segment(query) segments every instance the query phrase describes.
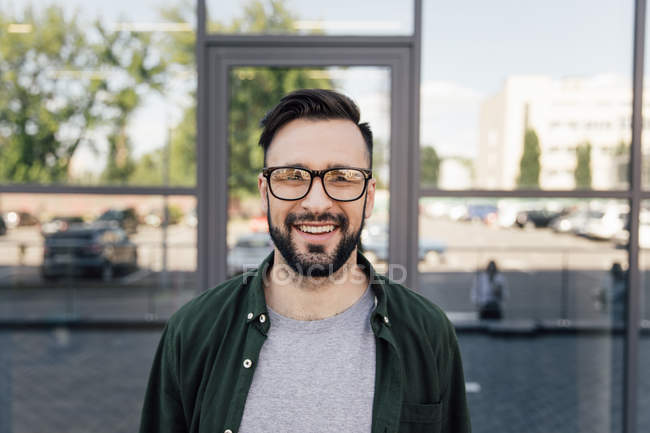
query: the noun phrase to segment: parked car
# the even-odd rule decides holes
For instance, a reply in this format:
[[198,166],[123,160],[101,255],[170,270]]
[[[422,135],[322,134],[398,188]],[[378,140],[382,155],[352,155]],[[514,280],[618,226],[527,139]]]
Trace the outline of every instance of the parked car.
[[39,220],[33,215],[27,212],[23,211],[10,211],[5,214],[5,221],[8,228],[12,229],[17,227],[26,226],[33,226],[39,224]]
[[254,232],[269,232],[268,220],[266,215],[262,215],[257,217],[252,218],[249,223],[249,228]]
[[227,260],[227,272],[228,276],[233,276],[258,266],[262,261],[273,249],[274,245],[269,234],[262,232],[257,232],[244,235],[238,238],[234,246],[229,250]]
[[5,235],[7,231],[7,227],[3,217],[0,214],[0,235]]
[[120,209],[109,209],[102,214],[96,221],[99,222],[105,222],[113,224],[122,229],[128,234],[133,234],[137,232],[137,228],[139,221],[135,209],[131,207],[130,208]]
[[83,224],[84,222],[83,218],[79,216],[56,216],[41,225],[41,232],[43,236],[46,236],[59,231],[65,231],[73,225]]
[[550,227],[556,232],[561,233],[578,233],[579,228],[584,226],[589,212],[587,209],[576,209],[566,214],[557,217],[550,223]]
[[566,214],[563,212],[552,211],[544,209],[530,209],[518,212],[515,221],[516,225],[521,228],[540,228],[547,227],[551,224],[553,220]]
[[[388,262],[388,246],[389,242],[388,231],[388,226],[384,224],[371,224],[364,228],[361,235],[361,239],[363,254],[372,262]],[[420,261],[437,262],[445,262],[446,245],[439,241],[420,237],[418,251],[418,258]]]
[[582,234],[592,239],[605,240],[614,240],[615,237],[620,236],[620,232],[624,230],[627,222],[627,214],[614,207],[610,207],[603,211],[592,211],[590,212]]
[[463,219],[470,221],[480,221],[486,224],[491,224],[497,221],[498,214],[498,210],[497,206],[492,205],[488,204],[472,204],[467,206],[467,213]]
[[88,225],[71,227],[67,230],[50,234],[45,237],[43,261],[41,269],[42,278],[51,279],[68,275],[74,276],[91,275],[99,276],[106,281],[111,280],[116,274],[128,272],[137,269],[137,246],[130,241],[123,230],[110,224],[94,224]]

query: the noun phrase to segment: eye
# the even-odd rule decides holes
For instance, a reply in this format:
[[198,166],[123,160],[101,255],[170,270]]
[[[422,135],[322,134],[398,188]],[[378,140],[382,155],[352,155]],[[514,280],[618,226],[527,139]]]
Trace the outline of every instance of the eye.
[[288,169],[278,169],[273,172],[272,179],[278,181],[302,181],[309,180],[309,173],[303,170],[287,168]]
[[363,175],[360,171],[351,169],[346,169],[342,170],[335,170],[328,173],[328,181],[332,182],[341,183],[349,183],[361,181],[363,180]]

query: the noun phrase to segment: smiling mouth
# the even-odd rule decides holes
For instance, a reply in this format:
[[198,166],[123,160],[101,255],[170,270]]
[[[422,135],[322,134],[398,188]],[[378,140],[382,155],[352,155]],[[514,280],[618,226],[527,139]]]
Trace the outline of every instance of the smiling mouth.
[[337,226],[333,224],[323,225],[314,225],[300,224],[296,224],[295,227],[300,231],[305,233],[314,234],[318,234],[329,233],[335,230]]

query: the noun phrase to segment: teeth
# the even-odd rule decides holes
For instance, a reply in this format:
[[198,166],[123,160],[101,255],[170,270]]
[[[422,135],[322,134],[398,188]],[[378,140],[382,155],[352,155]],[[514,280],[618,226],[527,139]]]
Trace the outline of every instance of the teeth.
[[335,227],[334,225],[318,226],[317,226],[300,225],[299,228],[301,231],[311,233],[323,233],[332,231]]

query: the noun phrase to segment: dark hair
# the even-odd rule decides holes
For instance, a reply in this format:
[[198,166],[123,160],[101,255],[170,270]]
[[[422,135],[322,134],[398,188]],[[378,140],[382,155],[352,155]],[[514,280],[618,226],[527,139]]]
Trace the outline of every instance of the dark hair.
[[268,149],[277,131],[283,126],[291,121],[299,118],[316,119],[347,119],[356,124],[362,135],[367,147],[370,163],[372,169],[372,150],[373,146],[372,133],[368,123],[359,123],[360,117],[359,109],[352,99],[338,92],[322,89],[301,89],[290,93],[282,98],[279,103],[264,116],[260,123],[263,129],[259,142],[264,151],[264,163],[266,167],[266,158]]

